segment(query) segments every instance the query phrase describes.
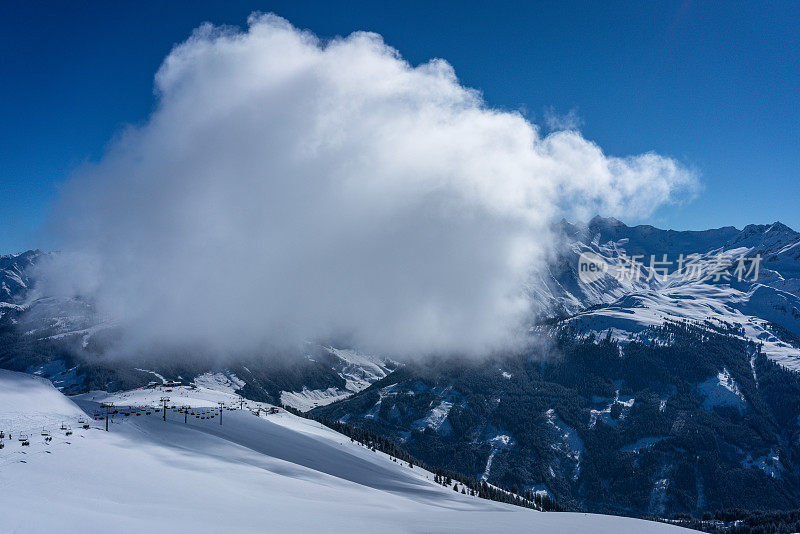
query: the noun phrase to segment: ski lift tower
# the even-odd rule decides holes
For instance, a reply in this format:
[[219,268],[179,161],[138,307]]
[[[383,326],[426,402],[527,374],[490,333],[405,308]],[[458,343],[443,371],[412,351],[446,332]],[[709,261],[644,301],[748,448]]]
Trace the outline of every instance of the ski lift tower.
[[220,401],[219,403],[218,401],[219,409],[219,415],[220,419],[219,420],[220,426],[222,426],[222,414],[225,407],[225,403]]
[[105,409],[105,429],[108,433],[109,429],[109,415],[110,409],[114,407],[114,404],[110,402],[105,402],[101,404],[101,407]]
[[170,397],[166,396],[162,397],[161,397],[160,401],[163,405],[163,421],[166,421],[166,418],[167,404],[170,400]]

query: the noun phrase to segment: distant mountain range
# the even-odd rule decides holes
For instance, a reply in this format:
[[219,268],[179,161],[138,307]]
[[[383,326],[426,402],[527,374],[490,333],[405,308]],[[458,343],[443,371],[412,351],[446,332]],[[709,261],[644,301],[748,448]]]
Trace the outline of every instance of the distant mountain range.
[[117,324],[99,320],[90,303],[78,298],[58,298],[37,292],[33,266],[50,253],[33,250],[18,254],[0,256],[0,367],[47,377],[65,393],[79,393],[94,389],[120,390],[144,385],[151,381],[171,379],[189,381],[202,375],[220,375],[236,384],[250,397],[305,410],[343,398],[361,390],[390,373],[398,364],[387,358],[365,354],[356,350],[309,344],[302,355],[255,355],[245,360],[232,360],[222,370],[215,361],[194,355],[143,353],[137,360],[127,359],[123,361],[103,358],[117,336]]
[[431,359],[401,365],[379,355],[367,355],[352,347],[309,346],[303,358],[277,359],[254,356],[219,368],[212,362],[144,355],[136,362],[112,362],[102,357],[116,327],[98,322],[87,302],[36,296],[30,268],[45,253],[34,251],[0,258],[0,366],[46,376],[65,392],[126,389],[167,378],[190,380],[220,376],[248,398],[285,404],[390,437],[427,463],[502,485],[547,493],[571,508],[638,515],[698,514],[721,509],[791,509],[800,501],[800,365],[800,234],[780,223],[698,231],[661,230],[650,226],[628,226],[614,219],[596,217],[585,224],[560,223],[561,242],[547,272],[533,277],[527,286],[540,315],[530,323],[534,344],[526,350],[479,360]]
[[[581,332],[612,330],[612,337],[623,340],[647,327],[660,324],[667,320],[720,320],[744,326],[747,338],[761,343],[767,356],[792,369],[800,369],[800,351],[796,349],[800,327],[800,234],[779,222],[769,225],[748,225],[742,230],[731,227],[702,231],[682,231],[662,230],[649,226],[629,227],[615,219],[596,217],[586,225],[580,226],[561,221],[565,240],[550,275],[534,285],[536,298],[545,303],[550,317],[561,318]],[[578,265],[581,253],[590,253],[600,258],[609,266],[609,271],[596,281],[585,283],[580,280]],[[743,272],[740,280],[735,271],[742,257],[747,271],[758,258],[758,274]],[[636,258],[635,276],[630,276],[631,258]],[[661,272],[653,273],[650,267],[652,259]],[[678,273],[678,261],[684,260],[684,269]],[[627,270],[622,277],[614,276],[621,270]],[[659,265],[665,258],[669,265]]]

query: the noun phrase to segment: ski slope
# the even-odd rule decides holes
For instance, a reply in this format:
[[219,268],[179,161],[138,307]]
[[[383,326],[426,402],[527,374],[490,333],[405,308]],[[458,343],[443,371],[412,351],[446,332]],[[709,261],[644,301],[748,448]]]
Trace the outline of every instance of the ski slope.
[[[283,412],[257,415],[252,411],[269,406],[251,402],[241,410],[224,410],[220,426],[217,403],[237,404],[239,399],[234,393],[206,388],[143,389],[114,394],[92,392],[69,400],[44,379],[0,370],[0,430],[6,431],[5,447],[0,450],[0,531],[17,533],[56,532],[159,532],[182,533],[228,532],[478,532],[512,531],[541,532],[649,533],[686,531],[669,525],[619,517],[568,513],[543,513],[466,496],[434,483],[432,473],[392,461],[388,456],[368,450],[320,424]],[[91,429],[76,428],[71,436],[58,429],[63,422],[73,425],[95,413],[99,402],[113,402],[131,415],[116,414],[108,432],[101,430],[104,421],[92,421]],[[166,422],[152,407],[166,394],[178,406],[194,406],[195,417],[168,409]],[[27,448],[15,441],[18,432],[38,430]],[[52,431],[52,441],[46,444],[40,430],[43,425]],[[135,406],[148,407],[134,414]]]

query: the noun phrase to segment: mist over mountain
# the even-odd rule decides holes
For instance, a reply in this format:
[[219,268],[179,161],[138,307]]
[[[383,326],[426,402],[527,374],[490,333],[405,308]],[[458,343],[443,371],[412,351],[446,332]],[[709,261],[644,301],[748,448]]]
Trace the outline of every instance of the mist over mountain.
[[376,34],[360,32],[326,42],[274,15],[253,15],[246,30],[204,25],[168,55],[155,76],[156,109],[144,124],[124,131],[98,162],[84,165],[67,184],[49,223],[62,252],[39,264],[42,294],[90,300],[99,317],[121,329],[116,351],[120,356],[146,351],[208,353],[215,358],[251,352],[300,351],[304,343],[337,339],[369,351],[400,357],[457,353],[474,356],[518,345],[525,337],[525,325],[538,306],[523,289],[532,272],[542,272],[553,248],[555,221],[600,212],[642,218],[661,205],[690,197],[698,185],[695,174],[673,159],[650,153],[614,158],[572,128],[544,133],[519,112],[491,108],[476,90],[461,85],[451,65],[439,58],[414,67]]
[[[614,513],[693,517],[720,510],[793,510],[800,495],[800,309],[799,292],[800,234],[780,223],[679,233],[643,225],[630,227],[614,219],[596,217],[587,224],[562,223],[565,242],[546,276],[540,278],[536,295],[552,312],[533,328],[543,342],[524,351],[493,356],[478,362],[438,359],[411,363],[352,397],[316,409],[311,413],[392,437],[426,462],[466,472],[496,484],[544,492],[569,507]],[[589,254],[608,269],[586,281],[579,260]],[[758,276],[735,274],[741,260],[749,267],[756,258],[760,260]]]
[[[664,319],[702,321],[712,318],[744,325],[750,338],[762,344],[765,351],[778,359],[787,354],[786,365],[793,367],[794,354],[781,337],[800,335],[800,315],[797,296],[800,234],[779,223],[768,225],[749,225],[743,231],[730,227],[698,232],[663,230],[644,225],[631,227],[614,219],[596,217],[584,225],[562,221],[555,232],[558,237],[546,275],[534,270],[523,288],[529,299],[537,304],[541,314],[528,316],[528,326],[559,319],[599,334],[609,331],[624,333],[663,323]],[[24,344],[58,340],[63,346],[81,337],[75,353],[92,354],[92,360],[116,360],[116,348],[125,331],[118,321],[108,320],[90,298],[44,293],[48,283],[37,278],[40,263],[66,262],[66,254],[31,251],[2,258],[3,319],[7,333]],[[158,363],[159,358],[185,363],[194,359],[199,366],[216,366],[256,357],[306,361],[305,356],[316,346],[337,346],[354,349],[391,361],[392,353],[371,351],[346,338],[329,337],[287,351],[260,347],[244,353],[234,344],[227,358],[216,358],[209,353],[154,348],[140,351],[136,357]],[[610,272],[592,283],[582,283],[578,271],[580,254],[587,251],[597,254],[613,267],[631,256],[640,256],[637,279],[617,280]],[[666,277],[649,277],[648,259],[667,255],[675,264],[678,257],[696,255],[706,270],[701,277],[690,278],[672,268]],[[731,273],[738,257],[761,256],[758,280],[712,280],[720,254],[730,263],[723,266]],[[245,312],[208,299],[208,312],[225,324],[228,315],[237,316]],[[78,263],[69,268],[79,272],[84,266]],[[489,357],[495,352],[483,351],[481,357]]]
[[385,439],[432,466],[574,509],[638,515],[698,514],[732,507],[790,509],[800,494],[800,234],[780,223],[691,231],[664,230],[598,216],[579,224],[592,212],[638,218],[694,192],[697,177],[672,159],[650,153],[623,158],[609,156],[573,128],[545,134],[521,114],[489,108],[477,92],[461,85],[451,67],[441,59],[413,67],[375,34],[360,33],[325,42],[277,17],[253,16],[246,31],[204,26],[170,53],[156,75],[157,108],[147,122],[124,133],[98,162],[85,165],[69,180],[51,222],[64,247],[58,252],[33,251],[0,257],[0,367],[40,375],[70,395],[97,390],[120,392],[177,381],[310,413],[328,423]]
[[280,2],[187,2],[21,3],[0,12],[2,118],[0,222],[0,532],[168,532],[172,534],[292,532],[370,533],[491,532],[639,534],[700,531],[715,534],[800,534],[800,187],[800,91],[800,2],[726,4],[709,2],[562,3]]
[[[145,351],[123,359],[110,356],[121,333],[118,323],[104,322],[91,304],[79,298],[40,296],[35,265],[54,254],[33,251],[1,258],[4,295],[0,318],[0,366],[48,377],[59,389],[74,393],[95,389],[124,390],[169,378],[201,384],[220,383],[251,399],[282,404],[388,438],[430,465],[496,484],[545,493],[567,508],[639,515],[700,514],[721,509],[790,509],[800,494],[800,300],[800,234],[780,223],[686,233],[625,224],[614,219],[597,217],[586,223],[559,222],[552,263],[525,289],[545,312],[528,325],[536,344],[467,359],[442,356],[398,361],[386,354],[334,343],[307,343],[301,350],[286,354],[255,351],[222,359],[201,357],[196,353]],[[590,252],[607,264],[607,272],[588,282],[581,278],[580,257]],[[738,279],[734,272],[740,259],[760,257],[759,273]],[[615,269],[640,256],[627,277],[617,278]],[[692,258],[694,276],[678,268],[676,257]],[[674,263],[654,273],[649,264],[665,256]]]

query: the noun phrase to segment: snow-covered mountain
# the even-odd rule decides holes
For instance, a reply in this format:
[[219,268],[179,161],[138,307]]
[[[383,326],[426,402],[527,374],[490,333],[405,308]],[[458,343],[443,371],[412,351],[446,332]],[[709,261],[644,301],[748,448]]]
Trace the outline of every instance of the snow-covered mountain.
[[0,256],[0,367],[45,376],[65,392],[77,393],[93,388],[124,389],[170,378],[188,380],[210,373],[227,376],[252,398],[285,404],[304,410],[346,398],[389,374],[398,364],[388,358],[351,349],[312,344],[308,344],[303,352],[288,358],[277,358],[269,354],[255,354],[228,361],[229,365],[221,367],[211,359],[159,353],[143,354],[134,359],[112,361],[104,357],[118,333],[116,323],[99,319],[90,303],[78,298],[58,298],[36,289],[35,265],[48,255],[39,251],[29,251],[21,254]]
[[334,372],[345,381],[344,387],[329,387],[325,389],[309,389],[305,384],[300,391],[281,391],[279,403],[304,411],[329,404],[346,398],[365,389],[375,382],[386,376],[399,365],[390,359],[367,354],[352,349],[338,349],[324,345],[323,350],[325,358]]
[[[225,364],[143,354],[141,361],[112,362],[102,356],[115,327],[96,320],[87,302],[37,297],[29,269],[41,252],[5,257],[0,278],[9,289],[0,308],[0,367],[39,374],[69,394],[93,390],[128,391],[146,384],[174,379],[262,402],[287,405],[392,439],[429,465],[501,485],[549,495],[568,508],[610,513],[669,516],[733,508],[790,509],[800,498],[800,374],[800,269],[800,234],[779,223],[685,233],[597,218],[584,225],[561,222],[562,243],[548,271],[527,285],[540,313],[530,328],[536,343],[521,353],[495,355],[483,361],[425,360],[403,365],[357,350],[309,344],[303,354],[280,363],[261,356],[229,361]],[[598,271],[580,272],[587,259],[599,266]]]
[[7,304],[19,304],[24,298],[28,289],[32,284],[29,271],[30,268],[43,253],[35,249],[24,253],[9,255],[0,255],[0,302]]
[[[577,225],[562,221],[560,230],[563,240],[548,271],[532,280],[528,286],[542,319],[556,318],[582,332],[608,332],[622,341],[648,327],[670,320],[720,320],[744,326],[746,336],[763,344],[764,353],[790,368],[800,368],[800,240],[800,234],[780,223],[748,226],[741,230],[731,227],[702,231],[674,231],[645,226],[630,227],[615,219],[596,217],[586,224]],[[153,378],[135,370],[155,367],[162,354],[125,369],[105,369],[100,373],[85,361],[103,367],[102,355],[115,332],[115,324],[98,320],[89,304],[79,299],[56,299],[32,290],[36,283],[32,268],[45,254],[37,250],[0,257],[0,366],[42,374],[69,391],[80,391],[92,387],[130,387]],[[310,346],[302,371],[298,366],[276,383],[262,383],[265,376],[257,371],[259,354],[232,371],[266,398],[305,410],[341,400],[388,375],[398,364],[380,355],[365,354],[357,350]],[[586,284],[579,275],[579,257],[588,253],[604,262],[608,270],[600,277]],[[761,258],[756,280],[752,275],[739,282],[734,275],[738,258]],[[729,281],[714,274],[721,269],[731,273]],[[192,372],[226,371],[209,366]],[[635,278],[628,262],[635,257]],[[686,276],[690,258],[694,276]],[[671,263],[665,268],[659,265],[663,258]],[[678,261],[687,262],[679,272]]]
[[[390,436],[427,463],[467,473],[509,487],[514,485],[548,493],[570,507],[618,513],[699,515],[721,509],[792,509],[800,496],[800,373],[799,283],[800,234],[781,224],[682,233],[645,226],[629,227],[616,220],[596,218],[583,226],[562,222],[564,242],[547,275],[531,281],[529,288],[544,314],[532,329],[536,342],[522,353],[501,355],[479,362],[457,360],[422,361],[407,366],[354,396],[313,411],[320,416]],[[601,267],[581,274],[581,258]],[[753,258],[760,258],[758,275],[750,271]],[[736,272],[744,258],[744,271]]]
[[[747,338],[762,344],[762,349],[768,357],[791,369],[800,369],[800,234],[778,222],[771,225],[749,225],[740,231],[732,227],[703,231],[682,231],[662,230],[647,226],[630,227],[614,219],[596,217],[583,227],[561,222],[565,243],[551,272],[536,287],[535,295],[545,303],[551,315],[567,317],[562,323],[570,325],[580,332],[611,332],[614,338],[624,341],[644,329],[668,321],[722,321],[743,326]],[[583,281],[578,271],[581,254],[601,260],[608,269],[596,280]],[[757,272],[750,271],[755,260],[758,264]],[[737,274],[741,258],[744,270]]]
[[[487,532],[491,531],[628,533],[685,531],[679,527],[627,518],[570,513],[544,513],[469,496],[434,482],[433,474],[366,448],[321,425],[260,403],[247,402],[242,410],[236,394],[200,386],[195,388],[145,389],[113,393],[93,392],[69,399],[38,377],[0,370],[0,430],[4,435],[0,452],[0,473],[2,530],[9,532],[254,532],[429,532],[436,531]],[[115,402],[109,433],[102,430],[105,422],[93,420],[92,415],[102,412],[100,402]],[[156,412],[163,395],[168,395],[179,409]],[[190,406],[188,414],[179,413],[180,406]],[[220,425],[219,402],[231,407],[222,410]]]

